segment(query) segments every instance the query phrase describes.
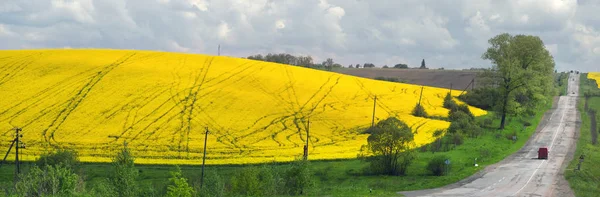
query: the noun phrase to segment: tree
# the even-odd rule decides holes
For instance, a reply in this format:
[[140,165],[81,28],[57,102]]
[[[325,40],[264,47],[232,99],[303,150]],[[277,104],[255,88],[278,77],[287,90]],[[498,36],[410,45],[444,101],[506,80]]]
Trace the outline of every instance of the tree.
[[414,116],[427,118],[428,116],[428,115],[425,110],[423,106],[420,104],[416,104],[411,113]]
[[349,68],[353,68],[355,67],[351,64],[347,67]]
[[370,162],[370,170],[374,173],[378,174],[397,175],[405,175],[407,168],[415,157],[414,151],[410,149],[414,144],[414,136],[411,129],[403,122],[394,117],[390,117],[382,121],[378,122],[376,126],[369,129],[370,136],[367,139],[367,145],[365,145],[360,149],[365,153],[370,153],[374,155],[371,157],[367,157]]
[[421,65],[419,69],[427,69],[424,58],[421,63]]
[[328,59],[321,64],[328,70],[331,70],[334,64],[334,62],[332,58],[326,58]]
[[125,146],[117,155],[113,160],[112,164],[115,169],[112,181],[114,187],[116,191],[120,197],[129,197],[136,196],[138,191],[138,187],[136,181],[138,175],[138,171],[134,165],[134,159],[130,152],[130,150]]
[[531,114],[537,105],[544,103],[546,97],[552,95],[554,90],[553,86],[547,85],[553,83],[554,60],[539,37],[527,35],[519,35],[513,36],[507,33],[495,36],[488,41],[491,46],[487,50],[482,56],[483,59],[492,61],[493,67],[485,71],[482,76],[484,83],[491,87],[496,88],[500,94],[499,102],[495,103],[494,110],[498,111],[501,117],[500,129],[504,129],[507,115]]
[[408,69],[408,65],[404,64],[397,64],[393,67],[395,68],[402,69]]
[[187,179],[183,177],[181,170],[177,165],[175,171],[171,171],[171,178],[168,179],[171,181],[171,185],[167,185],[167,197],[192,197],[194,194],[194,189],[188,184]]
[[357,65],[354,67],[359,68],[362,66],[360,64],[355,64]]

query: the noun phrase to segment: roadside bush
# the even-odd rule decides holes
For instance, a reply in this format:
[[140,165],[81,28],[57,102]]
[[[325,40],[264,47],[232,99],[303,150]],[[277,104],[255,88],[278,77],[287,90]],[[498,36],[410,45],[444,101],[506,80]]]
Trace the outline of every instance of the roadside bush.
[[38,196],[59,195],[70,196],[76,193],[77,184],[79,183],[79,176],[70,169],[60,164],[55,166],[47,166],[43,169],[36,166],[32,167],[27,174],[21,175],[20,179],[16,184],[16,194],[19,196]]
[[59,149],[55,151],[43,153],[35,162],[37,166],[41,167],[50,166],[57,167],[55,166],[61,165],[66,168],[69,169],[73,170],[73,169],[78,167],[79,165],[79,161],[78,154],[75,150],[63,149]]
[[405,174],[408,167],[415,157],[414,150],[410,147],[414,145],[414,135],[408,125],[394,117],[390,117],[382,121],[378,122],[376,126],[371,129],[371,133],[367,140],[367,145],[362,145],[360,156],[370,163],[367,169],[365,169],[365,173],[374,174],[383,174],[395,176]]
[[445,150],[449,150],[450,149],[449,146],[450,145],[458,146],[463,144],[464,142],[464,138],[462,134],[460,133],[448,133],[445,137],[445,141],[446,147],[449,147]]
[[423,106],[419,104],[417,104],[412,111],[412,115],[414,116],[421,117],[426,117],[424,118],[428,117],[428,116]]
[[438,155],[430,160],[427,166],[427,170],[429,170],[433,175],[438,176],[442,176],[447,174],[449,169],[445,162],[449,157],[445,155]]
[[491,127],[493,123],[493,119],[491,118],[486,118],[482,120],[480,124],[481,127],[490,128],[491,128]]

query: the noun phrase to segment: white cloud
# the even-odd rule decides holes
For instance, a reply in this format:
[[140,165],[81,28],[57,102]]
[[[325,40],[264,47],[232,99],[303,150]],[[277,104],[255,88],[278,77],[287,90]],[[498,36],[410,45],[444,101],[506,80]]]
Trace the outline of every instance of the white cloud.
[[281,29],[285,28],[285,21],[280,19],[281,20],[277,20],[275,23],[275,28],[277,29]]
[[89,0],[74,1],[56,0],[51,0],[51,4],[54,9],[56,9],[70,13],[75,20],[81,23],[89,23],[94,22],[94,19],[91,14],[94,12],[94,8],[91,1]]
[[229,37],[231,30],[227,22],[222,21],[220,25],[218,27],[218,35],[219,39],[223,40],[227,40],[232,39]]
[[0,24],[0,36],[11,36],[15,35],[15,34],[2,24]]
[[[196,8],[201,11],[207,11],[208,9],[209,3],[204,0],[188,0],[189,3]],[[165,0],[168,2],[170,0]]]
[[217,45],[222,44],[222,53],[233,56],[246,56],[258,53],[280,52],[311,55],[319,62],[330,56],[343,65],[371,62],[377,65],[403,63],[417,66],[424,57],[430,65],[442,65],[446,68],[465,68],[490,65],[490,62],[481,60],[480,56],[488,45],[487,40],[500,33],[540,35],[554,57],[559,69],[569,69],[568,66],[577,66],[579,70],[599,70],[596,62],[600,62],[600,18],[596,14],[600,6],[600,0],[531,0],[509,1],[481,0],[456,0],[450,1],[424,0],[396,1],[392,0],[370,1],[348,0],[292,0],[284,1],[262,0],[126,0],[104,0],[100,1],[84,0],[29,0],[25,1],[1,1],[0,10],[0,49],[37,47],[46,48],[61,48],[65,46],[76,48],[130,48],[215,54]]

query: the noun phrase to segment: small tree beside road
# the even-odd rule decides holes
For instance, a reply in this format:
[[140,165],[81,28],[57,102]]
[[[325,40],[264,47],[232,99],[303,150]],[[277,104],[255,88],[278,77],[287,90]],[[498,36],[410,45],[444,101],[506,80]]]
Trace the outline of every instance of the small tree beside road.
[[370,163],[368,171],[374,174],[399,175],[405,175],[408,167],[415,157],[415,153],[411,148],[414,144],[414,135],[410,127],[409,127],[403,122],[394,117],[391,117],[378,123],[373,127],[368,130],[371,135],[367,138],[368,144],[362,147],[362,155],[371,154],[373,155],[369,157],[365,157]]

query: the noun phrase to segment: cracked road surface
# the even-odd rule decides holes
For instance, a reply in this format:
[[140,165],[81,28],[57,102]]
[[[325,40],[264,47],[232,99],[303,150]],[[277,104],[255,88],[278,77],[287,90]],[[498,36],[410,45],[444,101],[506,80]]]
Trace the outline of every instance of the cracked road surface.
[[[517,152],[498,163],[488,166],[481,172],[458,183],[440,188],[425,190],[399,192],[407,196],[507,196],[574,196],[563,176],[563,171],[572,156],[570,150],[574,150],[576,143],[576,135],[579,128],[579,116],[576,108],[579,90],[579,74],[570,74],[568,81],[568,91],[566,96],[560,96],[556,108],[550,110],[551,114],[547,113],[545,117],[546,121],[538,126],[537,130],[525,145]],[[537,160],[537,152],[539,147],[547,147],[549,151],[548,160]]]

